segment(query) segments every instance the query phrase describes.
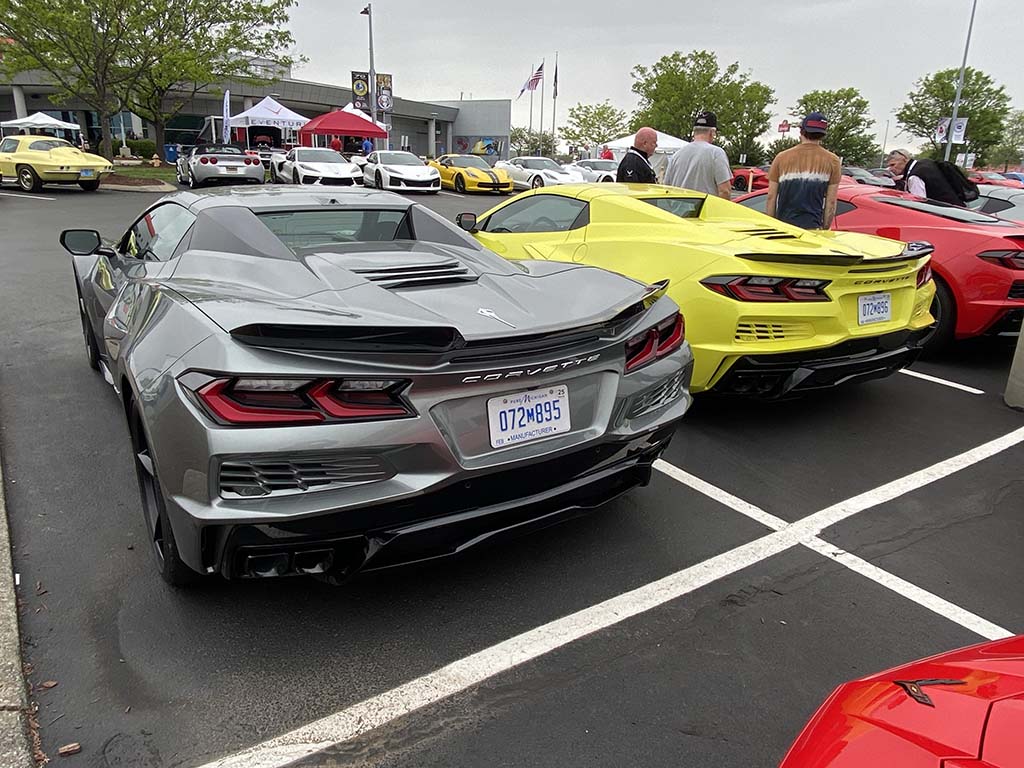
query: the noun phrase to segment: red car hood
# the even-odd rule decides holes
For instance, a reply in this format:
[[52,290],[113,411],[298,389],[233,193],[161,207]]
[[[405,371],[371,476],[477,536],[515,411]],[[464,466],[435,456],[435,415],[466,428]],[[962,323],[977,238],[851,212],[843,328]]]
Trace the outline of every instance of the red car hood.
[[1024,635],[939,655],[840,686],[817,711],[784,758],[782,768],[1024,768]]

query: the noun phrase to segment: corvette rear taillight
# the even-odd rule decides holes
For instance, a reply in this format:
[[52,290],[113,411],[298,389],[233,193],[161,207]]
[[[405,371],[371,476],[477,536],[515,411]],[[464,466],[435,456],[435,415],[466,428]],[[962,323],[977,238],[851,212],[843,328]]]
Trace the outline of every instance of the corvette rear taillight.
[[200,164],[208,164],[210,161],[208,157],[204,156],[201,156],[199,160]]
[[929,264],[927,264],[918,271],[916,278],[916,287],[920,289],[933,279],[932,270]]
[[989,262],[995,264],[1011,269],[1019,270],[1024,269],[1024,251],[1018,250],[995,250],[983,252],[978,254],[979,258]]
[[218,161],[216,157],[214,156],[209,159],[210,164],[217,164]]
[[685,340],[685,321],[681,313],[678,312],[657,325],[630,339],[626,344],[626,373],[630,373],[677,350]]
[[415,414],[400,394],[407,383],[399,380],[293,379],[214,377],[192,372],[179,379],[183,386],[190,391],[213,419],[224,426],[293,426],[320,423],[367,421],[407,417]]
[[831,282],[827,280],[755,276],[725,276],[708,277],[701,281],[702,285],[716,293],[740,301],[763,302],[807,301],[830,301],[825,289]]

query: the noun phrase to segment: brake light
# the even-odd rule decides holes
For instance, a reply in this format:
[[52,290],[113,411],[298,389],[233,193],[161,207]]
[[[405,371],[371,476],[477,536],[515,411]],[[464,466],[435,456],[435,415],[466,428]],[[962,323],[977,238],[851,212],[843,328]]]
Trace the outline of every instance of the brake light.
[[763,302],[805,301],[830,301],[825,289],[831,282],[827,280],[755,276],[712,276],[701,281],[702,285],[716,293],[740,301]]
[[916,278],[916,288],[920,289],[933,279],[932,270],[929,263],[927,264],[918,271]]
[[316,423],[376,420],[412,416],[413,412],[399,393],[406,383],[398,380],[371,381],[326,379],[213,378],[194,372],[181,377],[180,382],[190,390],[212,418],[225,426],[293,426]]
[[679,348],[685,340],[685,321],[681,313],[678,312],[657,325],[630,339],[626,344],[626,373],[632,372],[673,352]]
[[214,165],[218,162],[217,158],[214,156],[209,158],[209,162]]
[[1024,270],[1024,251],[1018,250],[995,250],[983,252],[978,254],[979,258],[991,263],[1011,269]]
[[200,164],[208,164],[210,159],[206,156],[202,156],[199,160]]

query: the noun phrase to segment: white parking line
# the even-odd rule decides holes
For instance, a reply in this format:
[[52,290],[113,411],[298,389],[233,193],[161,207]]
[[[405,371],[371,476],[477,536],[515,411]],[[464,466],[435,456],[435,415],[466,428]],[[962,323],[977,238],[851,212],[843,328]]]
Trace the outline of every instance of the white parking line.
[[0,195],[10,197],[32,200],[55,201],[56,198],[45,197],[37,195],[22,194],[6,192],[0,192]]
[[444,190],[439,190],[439,194],[456,197],[464,200],[464,195]]
[[984,391],[968,386],[937,377],[932,376],[908,369],[900,369],[899,373],[966,392],[975,395],[983,395]]
[[816,538],[822,530],[852,516],[934,482],[1024,442],[1024,427],[1000,438],[790,524],[664,461],[656,463],[658,470],[774,530],[769,534],[668,576],[523,633],[411,681],[290,732],[209,763],[201,768],[281,768],[301,757],[358,736],[423,707],[439,701],[568,644],[664,604],[801,544],[986,637],[1004,637],[1008,631]]

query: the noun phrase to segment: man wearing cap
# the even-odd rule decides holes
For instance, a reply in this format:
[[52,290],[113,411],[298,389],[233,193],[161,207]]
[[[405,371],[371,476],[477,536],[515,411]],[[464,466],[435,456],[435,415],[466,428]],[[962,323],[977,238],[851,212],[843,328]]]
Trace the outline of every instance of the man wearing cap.
[[727,156],[724,149],[712,143],[717,135],[717,118],[713,112],[705,111],[698,114],[694,124],[692,142],[677,151],[670,160],[665,176],[664,184],[702,192],[712,196],[716,195],[725,199],[730,199],[730,185],[732,174]]
[[766,210],[767,214],[787,223],[809,229],[828,229],[835,215],[837,192],[842,173],[840,159],[822,147],[821,142],[829,128],[826,118],[819,112],[810,112],[800,124],[801,144],[777,154],[770,168]]
[[627,152],[618,166],[616,177],[617,182],[653,184],[657,182],[657,178],[649,159],[657,147],[657,134],[651,127],[642,127],[635,133],[634,144]]

